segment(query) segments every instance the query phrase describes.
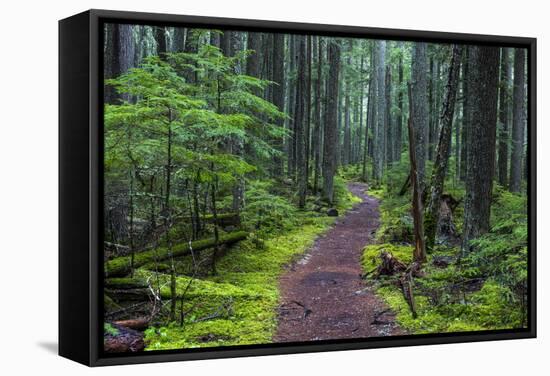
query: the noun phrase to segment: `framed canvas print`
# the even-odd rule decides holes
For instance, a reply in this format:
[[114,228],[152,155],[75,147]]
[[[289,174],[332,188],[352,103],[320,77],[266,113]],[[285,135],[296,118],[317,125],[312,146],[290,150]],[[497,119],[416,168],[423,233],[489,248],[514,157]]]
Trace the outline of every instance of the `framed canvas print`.
[[87,365],[102,365],[523,338],[535,337],[535,170],[536,40],[528,38],[385,29],[93,10],[60,21],[60,199],[59,354]]

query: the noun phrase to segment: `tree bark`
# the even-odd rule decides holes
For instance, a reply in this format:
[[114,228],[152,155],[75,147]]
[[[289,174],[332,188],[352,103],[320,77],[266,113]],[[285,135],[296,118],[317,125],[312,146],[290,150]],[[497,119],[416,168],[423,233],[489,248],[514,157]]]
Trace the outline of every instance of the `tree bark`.
[[289,109],[288,113],[289,117],[288,124],[289,135],[287,143],[288,143],[287,154],[287,175],[294,183],[296,175],[296,148],[295,111],[296,84],[297,84],[295,76],[296,64],[296,35],[290,35],[289,38],[289,78],[288,82],[289,86]]
[[418,42],[414,44],[411,69],[412,83],[412,94],[413,98],[412,105],[412,122],[414,126],[415,141],[418,176],[418,181],[421,191],[424,191],[425,185],[425,167],[427,155],[428,129],[429,129],[428,118],[428,100],[427,96],[428,92],[427,81],[427,44]]
[[[416,145],[415,128],[413,121],[413,116],[409,115],[408,125],[409,147],[410,173],[411,185],[413,189],[412,200],[412,208],[413,224],[415,243],[415,247],[413,253],[413,260],[418,263],[422,263],[426,261],[426,253],[423,222],[422,197],[422,191],[418,179],[418,173],[416,155]],[[409,108],[413,108],[413,103],[414,99],[411,84],[408,85],[409,101]]]
[[[246,74],[249,76],[260,78],[260,62],[261,40],[261,34],[256,32],[248,32],[248,41],[247,48],[250,52],[250,55],[247,56],[246,65]],[[255,94],[259,96],[259,89],[257,89]]]
[[[344,138],[342,154],[342,165],[349,165],[351,158],[351,91],[351,80],[346,76],[343,83],[344,85],[344,94],[345,92],[344,101]],[[347,48],[348,54],[346,61],[347,66],[350,67],[352,63],[351,56],[352,51],[353,47],[353,40],[349,39]]]
[[517,48],[514,55],[514,71],[513,106],[513,115],[511,153],[509,190],[512,192],[520,192],[521,188],[522,168],[523,164],[522,162],[524,145],[525,109],[525,49]]
[[316,194],[319,190],[319,180],[321,173],[322,134],[321,113],[321,103],[322,99],[321,90],[323,83],[322,77],[323,63],[323,42],[322,37],[318,36],[317,39],[318,44],[317,57],[317,76],[315,84],[314,120],[314,130],[313,134],[314,144],[314,168],[313,191]]
[[499,49],[495,47],[489,47],[471,46],[469,53],[469,85],[472,116],[471,125],[468,129],[469,134],[468,159],[468,170],[467,174],[462,247],[463,252],[468,252],[470,248],[470,241],[489,230],[490,210],[495,162],[495,152],[498,92]]
[[468,168],[468,151],[469,137],[468,133],[471,126],[471,117],[470,100],[471,94],[469,88],[470,87],[469,80],[470,80],[469,67],[470,63],[469,54],[470,49],[467,45],[464,49],[462,69],[463,98],[462,102],[463,116],[461,142],[461,154],[460,181],[466,181],[466,179]]
[[298,52],[297,72],[295,113],[294,117],[296,141],[296,155],[297,177],[298,205],[301,209],[305,207],[307,184],[306,160],[307,156],[305,115],[306,109],[306,85],[307,81],[306,74],[306,36],[296,36],[296,40]]
[[[284,34],[278,33],[274,35],[273,54],[273,80],[275,84],[273,88],[273,104],[277,107],[279,111],[284,112],[285,102],[285,83],[284,60]],[[273,171],[273,176],[277,177],[281,177],[283,173],[283,160],[281,155],[275,155],[273,159],[274,166]],[[277,150],[282,153],[283,149],[282,140],[276,140],[274,145]],[[276,124],[280,127],[284,127],[284,120],[281,118],[276,120]]]
[[[135,56],[136,46],[133,34],[133,26],[125,24],[106,24],[106,45],[104,71],[104,75],[106,79],[115,78],[126,72],[131,68],[135,66]],[[106,85],[104,94],[105,102],[112,104],[121,99],[130,100],[130,94],[119,94],[111,85]]]
[[501,186],[506,186],[508,181],[508,154],[509,132],[508,134],[509,123],[508,118],[510,98],[510,93],[509,84],[511,76],[511,65],[509,62],[510,50],[507,48],[502,48],[501,51],[500,77],[499,90],[499,113],[498,136],[498,181]]
[[178,53],[184,51],[186,35],[187,31],[186,28],[180,27],[175,27],[174,30],[174,35],[173,42],[171,46],[171,50],[174,52]]
[[327,93],[327,107],[325,123],[324,138],[323,161],[323,196],[326,201],[332,205],[334,201],[334,191],[333,180],[336,169],[336,155],[338,142],[337,123],[337,108],[339,93],[338,94],[340,63],[340,48],[336,41],[328,41],[328,47],[329,73]]
[[401,161],[401,152],[403,143],[402,139],[403,119],[404,104],[403,91],[403,81],[404,77],[403,64],[403,58],[404,50],[403,42],[398,42],[398,47],[400,50],[399,54],[398,69],[398,91],[397,98],[398,112],[396,122],[396,137],[394,149],[395,155],[395,161]]
[[157,55],[158,55],[163,59],[165,58],[165,54],[167,51],[166,35],[166,31],[165,27],[161,27],[157,26],[155,27],[154,28],[154,37],[156,44],[156,49]]
[[[392,103],[392,78],[391,65],[387,64],[386,68],[385,79],[385,107],[386,111],[385,118],[385,155],[386,165],[390,166],[394,159],[393,144],[395,138],[394,129],[392,121],[391,111]],[[389,58],[390,54],[390,42],[386,42],[386,54]]]
[[374,153],[373,169],[374,171],[374,178],[377,184],[380,184],[382,179],[385,154],[385,140],[386,112],[385,89],[385,59],[386,49],[385,47],[386,41],[380,40],[375,41],[376,45],[375,65],[376,67],[376,84],[377,88],[376,99],[376,113],[377,113],[375,126]]
[[440,119],[441,127],[436,153],[435,162],[432,174],[429,200],[427,206],[424,220],[425,228],[426,244],[428,249],[432,249],[434,245],[439,221],[439,214],[444,185],[445,176],[446,176],[451,148],[452,132],[452,127],[459,76],[462,51],[462,47],[455,44],[452,48],[452,53],[445,95]]

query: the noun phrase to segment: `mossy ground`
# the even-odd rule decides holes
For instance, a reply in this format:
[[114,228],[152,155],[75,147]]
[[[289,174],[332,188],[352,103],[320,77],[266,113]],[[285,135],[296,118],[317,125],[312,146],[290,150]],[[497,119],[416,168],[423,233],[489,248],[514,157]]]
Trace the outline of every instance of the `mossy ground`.
[[[145,334],[146,350],[171,349],[271,343],[276,326],[276,311],[279,299],[278,278],[284,272],[284,267],[305,252],[312,244],[317,236],[327,230],[335,219],[321,213],[305,210],[297,212],[296,225],[279,233],[260,239],[253,235],[229,249],[216,263],[216,274],[202,276],[193,280],[188,276],[181,275],[177,277],[177,293],[180,298],[185,290],[184,299],[178,299],[178,319],[183,309],[184,315],[183,326],[180,321],[149,328]],[[336,207],[342,214],[360,200],[346,189],[342,179],[337,183],[336,192],[338,199]],[[138,271],[137,276],[160,283],[162,296],[170,296],[169,274],[160,274],[158,280],[154,272],[143,268]],[[178,261],[177,269],[181,271],[189,269],[191,261],[189,257]],[[164,304],[170,305],[167,299]]]
[[[370,281],[375,285],[377,293],[395,313],[398,324],[410,334],[457,332],[518,328],[525,327],[525,304],[520,297],[525,278],[520,277],[526,268],[525,259],[520,256],[526,247],[526,237],[521,229],[525,228],[525,204],[520,196],[504,192],[497,187],[494,195],[496,204],[493,210],[492,231],[475,242],[477,249],[469,256],[460,258],[458,246],[437,245],[428,255],[428,261],[423,267],[424,276],[415,278],[414,294],[417,306],[418,317],[414,318],[395,277],[382,277]],[[403,173],[386,176],[386,183],[367,193],[380,199],[381,223],[376,235],[378,244],[365,246],[362,262],[365,273],[372,272],[380,262],[379,254],[383,250],[388,251],[407,265],[412,261],[412,222],[409,195],[398,196],[397,192],[401,187],[396,181],[404,181]],[[464,197],[464,188],[447,181],[448,192],[458,199]],[[463,212],[461,204],[455,212],[455,223],[460,232]],[[434,260],[444,258],[449,265],[435,267]],[[500,255],[501,259],[489,258],[495,254]],[[505,257],[506,252],[511,253],[511,257]],[[500,230],[504,226],[507,231]]]

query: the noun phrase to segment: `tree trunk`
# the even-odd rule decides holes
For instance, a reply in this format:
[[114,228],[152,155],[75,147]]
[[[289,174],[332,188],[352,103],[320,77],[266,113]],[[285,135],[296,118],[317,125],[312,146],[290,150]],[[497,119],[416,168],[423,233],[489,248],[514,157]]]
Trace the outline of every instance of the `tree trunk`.
[[403,93],[403,81],[404,77],[403,66],[403,61],[404,47],[403,42],[398,42],[398,48],[400,49],[398,65],[398,94],[397,96],[398,112],[396,124],[396,137],[394,149],[395,155],[395,161],[400,162],[401,158],[401,152],[403,143],[402,139],[403,119],[404,104]]
[[359,95],[359,109],[358,107],[359,115],[359,125],[356,137],[357,141],[356,159],[354,163],[359,163],[362,159],[363,149],[363,136],[364,110],[364,101],[365,79],[363,74],[364,68],[364,55],[361,55],[360,65],[359,70],[360,74]]
[[[106,24],[106,45],[104,71],[104,75],[106,79],[115,78],[122,74],[127,72],[131,68],[135,66],[135,61],[136,47],[135,40],[133,36],[133,26],[125,24]],[[120,95],[111,85],[106,85],[104,94],[105,103],[113,104],[121,99],[130,100],[130,95],[126,94]]]
[[306,195],[309,182],[310,170],[310,152],[311,144],[310,140],[311,134],[311,88],[312,66],[311,68],[312,60],[312,37],[307,35],[306,40],[306,62],[305,60],[307,78],[305,84],[306,85],[305,92],[305,106],[304,110],[305,134],[305,187]]
[[167,50],[166,35],[166,31],[165,27],[156,26],[155,28],[154,26],[154,36],[156,44],[156,49],[157,55],[159,55],[163,60],[165,57]]
[[512,192],[520,192],[521,188],[523,148],[524,141],[525,113],[525,50],[520,48],[516,48],[514,58],[514,81],[513,96],[513,113],[512,136],[511,150],[510,173],[509,190]]
[[459,176],[461,181],[465,182],[468,168],[468,142],[469,144],[468,132],[471,125],[470,96],[471,96],[469,88],[469,63],[470,65],[469,56],[469,48],[467,45],[464,49],[462,69],[463,98],[462,103],[462,109],[463,115],[462,124],[461,147],[460,176]]
[[376,47],[375,63],[376,69],[376,84],[377,88],[376,99],[376,111],[377,113],[375,125],[374,154],[373,168],[374,172],[374,178],[377,184],[380,184],[382,179],[385,153],[385,137],[386,115],[385,86],[385,68],[386,41],[380,40],[375,41]]
[[509,84],[511,76],[511,65],[509,62],[510,50],[507,48],[501,48],[501,56],[499,92],[499,119],[498,142],[498,181],[501,186],[506,186],[508,181],[508,146],[509,138],[508,127],[509,129],[508,120],[510,93]]
[[454,45],[452,49],[452,54],[445,96],[440,119],[441,124],[440,131],[439,140],[436,151],[436,157],[431,179],[431,189],[428,204],[426,210],[424,222],[425,226],[426,242],[428,249],[433,249],[435,242],[439,220],[439,212],[445,177],[447,172],[448,163],[451,149],[452,131],[452,125],[460,70],[460,66],[462,51],[462,46]]
[[336,152],[338,143],[337,122],[337,113],[340,61],[340,48],[336,41],[329,41],[328,44],[329,75],[327,93],[327,107],[324,133],[323,166],[323,196],[326,201],[332,205],[334,201],[334,191],[333,180],[336,169]]
[[[422,263],[426,261],[426,251],[424,237],[423,219],[422,200],[422,192],[418,180],[418,173],[416,157],[416,144],[415,130],[416,128],[413,123],[413,116],[409,115],[408,125],[409,147],[410,173],[411,181],[411,185],[413,189],[412,200],[412,208],[413,224],[415,243],[415,247],[413,253],[413,260],[418,263]],[[409,108],[413,108],[413,103],[414,99],[411,84],[408,85],[409,101]]]
[[171,50],[174,52],[178,53],[184,51],[186,34],[187,33],[187,29],[182,27],[175,27],[174,30],[174,35],[173,42],[171,46]]
[[468,159],[468,170],[467,174],[462,247],[463,252],[469,251],[470,241],[489,230],[490,210],[495,161],[496,124],[497,120],[499,49],[495,47],[487,47],[471,46],[469,53],[469,85],[472,116],[471,125],[468,129],[469,134]]
[[296,145],[297,186],[298,196],[298,205],[301,209],[305,207],[307,184],[306,160],[307,156],[305,125],[306,99],[306,85],[307,81],[306,74],[306,43],[305,36],[296,36],[296,40],[298,52],[296,91],[296,100],[294,120],[295,125]]
[[425,185],[425,167],[427,155],[428,129],[429,129],[428,118],[428,100],[427,96],[428,90],[427,83],[427,44],[418,42],[414,44],[413,51],[411,71],[412,81],[412,94],[413,98],[411,114],[414,127],[417,166],[418,174],[418,183],[421,191],[424,191]]
[[[344,100],[344,140],[342,154],[342,165],[348,165],[351,160],[351,94],[351,82],[350,78],[346,76],[344,79],[344,91],[345,95]],[[349,38],[348,45],[348,54],[346,63],[349,68],[352,63],[351,57],[353,46],[353,40]]]
[[296,148],[295,111],[296,84],[297,84],[295,76],[296,58],[296,35],[290,35],[289,38],[289,81],[288,79],[289,87],[289,109],[288,114],[289,118],[288,122],[289,132],[287,156],[287,169],[288,177],[293,181],[295,181],[296,173]]
[[233,55],[232,50],[232,35],[231,37],[232,32],[230,31],[224,31],[220,37],[220,48],[224,56],[231,56]]
[[[260,62],[261,40],[261,34],[256,32],[248,32],[248,40],[247,49],[251,53],[247,56],[246,65],[246,74],[249,76],[260,78]],[[256,95],[260,94],[259,89],[254,89]]]
[[[391,66],[389,63],[386,67],[385,82],[385,107],[386,111],[385,120],[385,138],[386,136],[385,145],[385,155],[386,165],[390,166],[394,159],[393,145],[393,141],[395,138],[394,132],[394,128],[392,122],[391,112],[392,102],[392,77]],[[387,42],[386,49],[386,54],[389,59],[390,53],[390,43],[392,42]]]
[[[284,54],[284,34],[276,33],[278,34],[274,34],[273,55],[273,80],[275,84],[273,88],[273,104],[277,107],[279,111],[284,112],[285,102],[285,89]],[[283,172],[283,160],[281,155],[275,155],[273,161],[274,165],[273,172],[273,176],[277,177],[281,177]],[[282,153],[283,149],[282,140],[277,139],[274,146],[276,150]],[[284,120],[281,118],[276,120],[276,124],[280,127],[284,127]]]
[[321,96],[322,80],[323,58],[323,41],[321,36],[317,37],[318,42],[317,59],[317,76],[315,84],[314,120],[314,130],[313,134],[314,144],[314,173],[313,190],[315,194],[319,191],[319,180],[321,173],[321,163],[322,141],[321,107],[322,95]]
[[372,128],[373,99],[373,94],[372,94],[374,82],[371,71],[369,79],[368,89],[367,96],[367,109],[365,129],[364,136],[363,155],[362,166],[362,180],[367,183],[367,162],[369,155],[369,143],[370,139],[369,134]]

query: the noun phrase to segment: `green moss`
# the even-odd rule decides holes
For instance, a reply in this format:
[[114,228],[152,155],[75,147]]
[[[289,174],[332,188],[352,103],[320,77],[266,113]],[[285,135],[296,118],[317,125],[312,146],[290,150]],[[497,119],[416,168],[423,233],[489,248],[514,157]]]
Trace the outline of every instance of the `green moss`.
[[[177,277],[177,292],[179,296],[187,289],[183,301],[178,301],[178,316],[181,309],[186,313],[183,327],[175,323],[166,326],[150,328],[146,332],[147,350],[219,346],[270,343],[276,327],[276,310],[279,298],[278,280],[285,266],[301,255],[310,247],[317,236],[327,230],[334,219],[309,212],[303,212],[296,217],[300,224],[292,230],[263,240],[256,239],[253,235],[229,249],[216,263],[217,275],[191,281],[189,277]],[[169,275],[161,275],[159,279],[162,297],[170,298]],[[351,207],[356,199],[349,197],[340,200],[343,209]],[[143,278],[151,277],[153,272],[141,270],[137,274]]]
[[[433,257],[440,256],[455,257],[459,250],[455,248],[436,247],[423,268],[424,276],[415,278],[414,294],[417,307],[417,318],[413,318],[410,308],[396,280],[397,277],[388,277],[373,281],[377,293],[396,314],[396,320],[403,329],[412,334],[455,332],[518,328],[523,327],[522,310],[512,303],[510,290],[493,279],[482,280],[480,289],[473,288],[458,290],[453,289],[452,286],[460,286],[469,281],[479,278],[479,272],[471,268],[464,268],[454,263],[445,268],[439,268],[432,265]],[[389,244],[378,244],[365,247],[362,259],[363,270],[368,273],[380,264],[379,253],[387,250],[407,265],[412,261],[412,246],[405,246]]]
[[104,294],[104,307],[106,311],[115,311],[120,309],[121,308],[111,297],[106,294]]
[[337,176],[334,179],[334,194],[335,206],[339,211],[341,213],[352,208],[355,205],[361,202],[361,198],[356,196],[347,189],[347,181],[341,177]]
[[371,187],[369,186],[367,193],[368,195],[378,199],[382,199],[383,198],[385,194],[385,190],[381,187]]

